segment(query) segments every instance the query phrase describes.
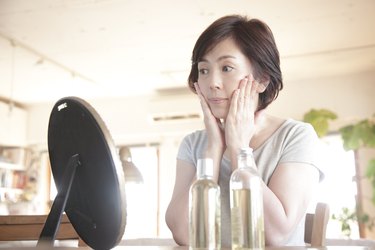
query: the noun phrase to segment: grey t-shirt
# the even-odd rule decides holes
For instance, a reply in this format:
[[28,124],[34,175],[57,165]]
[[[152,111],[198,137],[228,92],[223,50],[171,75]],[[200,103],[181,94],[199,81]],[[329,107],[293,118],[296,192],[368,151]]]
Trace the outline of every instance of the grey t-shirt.
[[[279,164],[288,162],[305,163],[313,165],[319,169],[317,154],[318,138],[313,128],[310,124],[305,123],[291,119],[288,119],[259,147],[253,151],[254,156],[258,171],[264,182],[268,185],[274,171]],[[221,163],[218,183],[221,190],[221,217],[222,247],[230,247],[231,243],[230,209],[229,192],[229,180],[232,172],[231,167],[230,160],[223,156]],[[196,167],[198,158],[203,158],[207,143],[207,136],[205,130],[200,130],[187,135],[182,141],[178,152],[177,159],[185,161]],[[304,245],[304,217],[291,235],[285,245]],[[320,170],[321,179],[324,174]]]

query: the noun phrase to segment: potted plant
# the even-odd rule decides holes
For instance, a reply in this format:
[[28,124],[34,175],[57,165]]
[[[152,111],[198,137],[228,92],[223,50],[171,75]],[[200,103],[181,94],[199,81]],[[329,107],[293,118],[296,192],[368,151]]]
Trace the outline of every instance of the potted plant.
[[[375,114],[374,116],[343,127],[338,130],[343,141],[343,146],[345,150],[353,150],[356,158],[358,157],[358,149],[365,147],[370,148],[375,148]],[[343,208],[343,214],[336,216],[334,214],[333,218],[340,221],[342,226],[342,230],[344,234],[351,231],[349,221],[356,220],[359,226],[360,236],[364,238],[364,226],[367,226],[371,230],[374,225],[375,219],[370,217],[364,212],[360,201],[363,197],[361,187],[358,181],[363,178],[360,174],[358,161],[356,160],[356,175],[355,178],[357,186],[356,208],[354,212],[347,208]],[[332,111],[325,109],[312,109],[304,115],[304,121],[310,123],[316,131],[319,137],[326,135],[329,130],[329,121],[332,120],[337,119],[337,115]],[[375,206],[375,159],[371,159],[368,164],[366,169],[365,178],[368,178],[372,186],[372,194],[371,201]]]

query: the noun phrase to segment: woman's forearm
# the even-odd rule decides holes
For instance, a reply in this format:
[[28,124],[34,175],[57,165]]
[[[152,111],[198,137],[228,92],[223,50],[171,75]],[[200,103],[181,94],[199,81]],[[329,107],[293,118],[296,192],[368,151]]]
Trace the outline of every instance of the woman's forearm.
[[264,215],[265,221],[266,245],[280,245],[285,243],[293,232],[304,216],[308,207],[319,179],[319,174],[315,167],[307,164],[289,163],[290,164],[281,165],[276,169],[268,185],[263,182]]
[[290,233],[295,225],[295,216],[288,214],[280,200],[276,197],[274,193],[264,185],[264,193],[263,197],[264,201],[264,211],[265,233],[266,245],[274,246],[281,245],[287,240]]
[[211,158],[213,161],[213,165],[214,171],[213,180],[217,183],[218,181],[220,169],[221,161],[223,156],[224,150],[224,149],[222,146],[216,147],[208,145],[207,148],[205,155],[206,158]]
[[167,209],[165,218],[167,225],[171,231],[175,242],[179,245],[189,245],[189,234],[188,230],[189,226],[188,207],[188,198],[183,198],[180,202],[176,201],[170,204]]

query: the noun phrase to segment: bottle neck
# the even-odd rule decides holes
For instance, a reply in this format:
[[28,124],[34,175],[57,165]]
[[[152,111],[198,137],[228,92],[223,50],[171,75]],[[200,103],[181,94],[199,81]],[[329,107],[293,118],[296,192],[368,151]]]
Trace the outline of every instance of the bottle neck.
[[256,168],[254,159],[253,154],[251,149],[242,149],[240,152],[239,156],[238,154],[238,168]]
[[197,178],[198,179],[200,180],[205,179],[213,179],[213,176],[209,175],[198,175]]
[[249,160],[247,158],[241,157],[238,160],[238,168],[242,169],[243,168],[251,168],[251,164]]

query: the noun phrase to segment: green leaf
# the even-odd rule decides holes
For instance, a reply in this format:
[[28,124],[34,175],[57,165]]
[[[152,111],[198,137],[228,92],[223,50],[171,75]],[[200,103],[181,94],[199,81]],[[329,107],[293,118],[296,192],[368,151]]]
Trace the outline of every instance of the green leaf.
[[369,161],[366,171],[366,177],[368,177],[370,179],[375,179],[375,159],[373,159]]
[[331,120],[337,119],[337,115],[331,111],[326,109],[322,109],[316,110],[317,109],[312,109],[304,115],[303,121],[311,124],[315,130],[318,136],[321,137],[328,133],[329,128],[329,124],[328,121]]
[[353,125],[349,125],[339,129],[339,131],[343,140],[343,145],[345,150],[354,150],[359,148],[361,144],[358,136],[355,131],[355,126]]
[[355,124],[346,126],[340,129],[339,130],[340,133],[344,142],[344,148],[347,150],[354,150],[359,148],[363,146],[371,147],[375,147],[375,124],[374,124],[368,119],[359,122]]
[[362,143],[364,146],[368,145],[371,137],[372,136],[371,125],[368,120],[364,120],[362,121],[361,121],[355,125],[355,131],[358,137],[362,142]]
[[368,131],[369,130],[367,135],[368,137],[366,139],[366,145],[371,148],[375,148],[375,124],[371,124],[369,121],[369,127]]

